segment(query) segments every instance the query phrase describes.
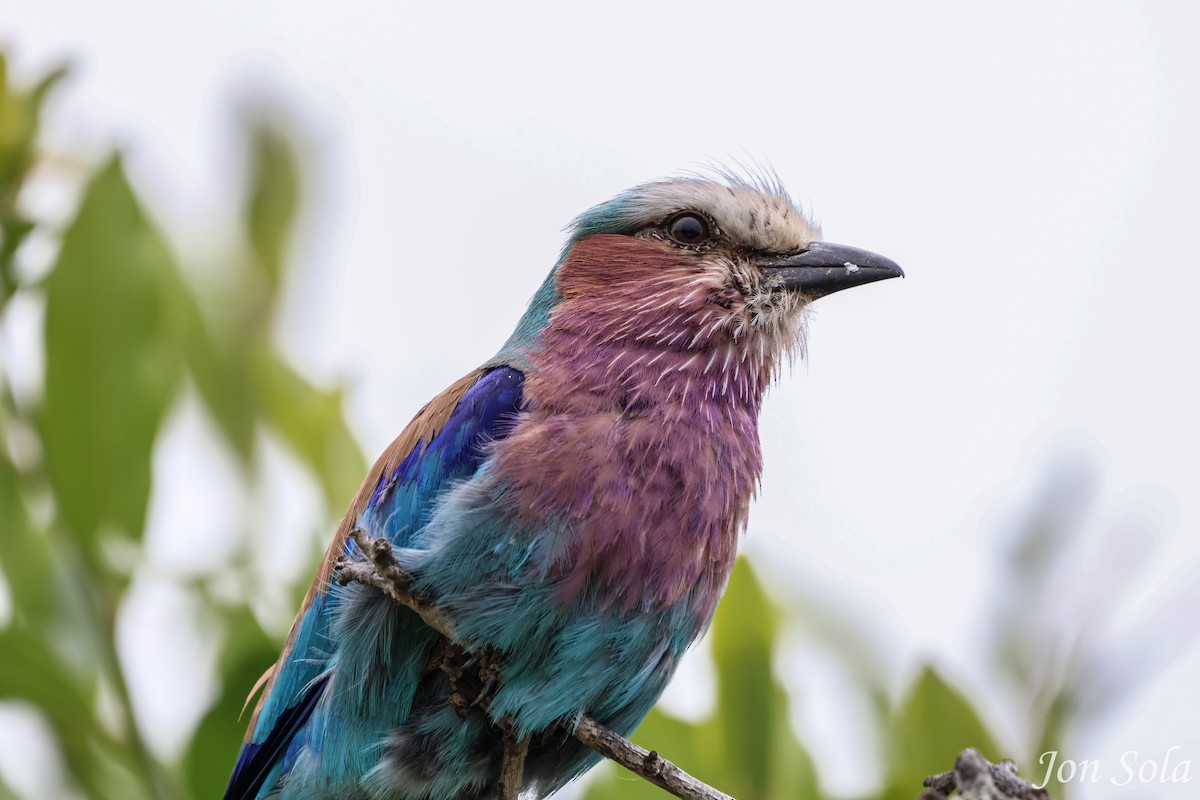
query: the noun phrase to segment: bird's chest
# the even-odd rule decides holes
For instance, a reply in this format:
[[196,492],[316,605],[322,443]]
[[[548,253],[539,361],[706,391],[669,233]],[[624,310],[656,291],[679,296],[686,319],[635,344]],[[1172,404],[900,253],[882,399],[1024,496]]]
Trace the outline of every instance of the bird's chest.
[[547,557],[549,576],[563,600],[585,589],[624,608],[659,609],[690,599],[702,617],[709,613],[728,576],[762,463],[753,415],[697,406],[676,405],[647,412],[612,407],[532,409],[511,436],[498,444],[495,454],[497,471],[506,486],[508,502],[524,528],[555,529],[555,539]]

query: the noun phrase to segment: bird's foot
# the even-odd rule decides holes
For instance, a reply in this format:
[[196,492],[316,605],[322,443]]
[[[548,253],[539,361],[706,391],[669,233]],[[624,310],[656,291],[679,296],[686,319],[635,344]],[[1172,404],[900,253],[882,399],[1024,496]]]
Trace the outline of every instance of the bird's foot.
[[498,679],[494,677],[488,677],[485,681],[479,693],[471,704],[472,708],[483,705],[485,703],[489,703],[494,696],[495,692],[498,687],[499,683]]
[[443,639],[431,655],[428,670],[438,669],[448,677],[450,685],[449,703],[461,717],[465,717],[475,708],[487,709],[501,683],[500,662],[499,654],[488,647],[469,653]]

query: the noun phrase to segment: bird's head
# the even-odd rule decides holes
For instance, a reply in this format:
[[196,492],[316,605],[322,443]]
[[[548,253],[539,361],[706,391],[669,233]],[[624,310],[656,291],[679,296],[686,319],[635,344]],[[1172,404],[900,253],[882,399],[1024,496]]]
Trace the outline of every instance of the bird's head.
[[688,355],[723,350],[757,353],[760,371],[770,372],[785,355],[798,352],[803,347],[804,311],[813,300],[847,288],[904,274],[892,260],[861,249],[821,241],[819,230],[775,180],[751,181],[724,174],[716,179],[690,177],[639,185],[576,217],[560,260],[537,295],[505,351],[555,332],[574,339],[572,347],[635,350],[660,349]]

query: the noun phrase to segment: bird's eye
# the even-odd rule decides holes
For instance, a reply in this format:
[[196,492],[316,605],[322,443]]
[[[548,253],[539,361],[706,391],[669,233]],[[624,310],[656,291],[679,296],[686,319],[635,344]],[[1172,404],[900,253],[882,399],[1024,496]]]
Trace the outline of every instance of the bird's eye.
[[688,213],[676,217],[668,222],[665,227],[669,237],[681,244],[688,245],[700,245],[709,239],[710,233],[708,225],[704,219],[694,214]]

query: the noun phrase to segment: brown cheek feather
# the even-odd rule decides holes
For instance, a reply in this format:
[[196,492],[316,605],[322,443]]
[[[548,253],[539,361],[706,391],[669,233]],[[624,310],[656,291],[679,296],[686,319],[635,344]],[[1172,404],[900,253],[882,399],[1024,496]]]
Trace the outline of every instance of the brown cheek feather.
[[700,255],[694,252],[680,249],[658,240],[610,234],[594,234],[581,239],[573,246],[567,259],[559,268],[556,281],[559,293],[565,299],[571,299],[604,295],[623,285],[652,285],[667,276],[694,273],[700,269]]

